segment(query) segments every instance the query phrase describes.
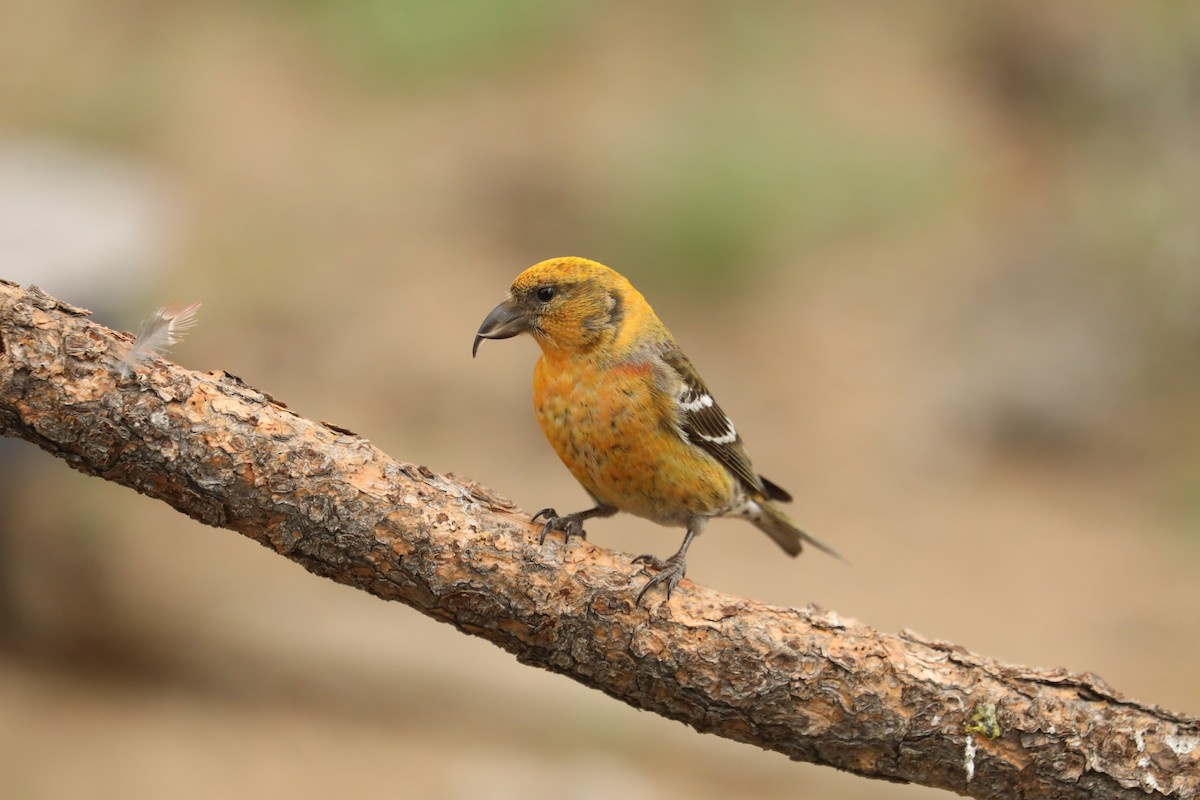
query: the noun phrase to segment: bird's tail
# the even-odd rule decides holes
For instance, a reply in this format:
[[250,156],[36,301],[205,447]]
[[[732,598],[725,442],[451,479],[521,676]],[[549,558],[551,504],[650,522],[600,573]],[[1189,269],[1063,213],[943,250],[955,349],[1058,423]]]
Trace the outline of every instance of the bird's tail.
[[756,503],[761,513],[751,519],[757,527],[772,538],[782,549],[792,556],[798,555],[802,550],[802,543],[806,543],[839,560],[846,560],[833,549],[804,532],[788,517],[768,502],[760,501]]

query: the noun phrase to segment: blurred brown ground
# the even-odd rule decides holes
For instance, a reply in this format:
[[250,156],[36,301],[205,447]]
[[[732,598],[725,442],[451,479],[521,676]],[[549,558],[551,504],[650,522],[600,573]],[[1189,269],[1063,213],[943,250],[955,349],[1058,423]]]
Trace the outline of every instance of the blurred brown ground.
[[[168,299],[203,300],[199,326],[173,356],[189,368],[229,370],[311,416],[351,427],[394,456],[476,478],[527,508],[581,506],[586,499],[540,438],[529,405],[532,342],[488,343],[470,360],[473,330],[521,268],[551,255],[586,254],[625,272],[648,296],[739,424],[758,468],[796,494],[795,518],[847,556],[850,567],[813,553],[791,562],[748,525],[713,524],[688,559],[690,579],[781,604],[817,603],[890,632],[905,627],[1013,662],[1095,672],[1125,694],[1181,712],[1199,713],[1200,377],[1200,150],[1200,6],[1108,3],[734,4],[388,3],[382,0],[184,4],[10,0],[0,8],[0,152],[33,142],[129,162],[167,188],[172,212],[155,278],[113,272],[98,283],[24,275],[72,303],[113,309],[99,321],[125,328]],[[392,795],[431,798],[934,797],[932,790],[868,782],[699,734],[515,662],[502,652],[408,611],[314,577],[228,531],[211,530],[18,443],[0,453],[0,795],[6,798]],[[623,516],[591,525],[591,540],[624,551],[672,553],[680,534]]]

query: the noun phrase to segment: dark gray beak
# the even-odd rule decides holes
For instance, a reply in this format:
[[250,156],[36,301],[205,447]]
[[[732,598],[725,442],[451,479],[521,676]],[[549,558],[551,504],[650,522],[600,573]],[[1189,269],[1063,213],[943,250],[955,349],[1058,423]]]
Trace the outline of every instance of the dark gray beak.
[[529,330],[532,321],[531,317],[526,310],[516,307],[511,297],[494,308],[487,316],[481,325],[475,337],[472,352],[473,358],[477,352],[480,342],[485,339],[504,339],[513,337]]

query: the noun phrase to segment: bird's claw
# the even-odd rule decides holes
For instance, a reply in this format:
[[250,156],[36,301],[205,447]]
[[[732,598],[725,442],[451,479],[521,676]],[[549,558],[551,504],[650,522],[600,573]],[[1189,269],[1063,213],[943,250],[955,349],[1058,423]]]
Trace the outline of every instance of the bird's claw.
[[644,554],[633,559],[633,563],[640,563],[658,571],[647,582],[636,597],[635,606],[640,606],[643,598],[652,587],[661,584],[665,584],[665,599],[669,600],[672,592],[685,575],[686,565],[683,559],[673,556],[663,560],[651,554]]
[[570,514],[563,516],[559,516],[554,508],[549,507],[538,511],[530,520],[535,523],[541,518],[545,518],[545,522],[542,528],[539,538],[539,547],[543,544],[548,534],[552,531],[561,531],[564,535],[564,542],[568,542],[572,536],[577,536],[582,539],[586,539],[586,533],[583,528],[582,522],[579,514]]

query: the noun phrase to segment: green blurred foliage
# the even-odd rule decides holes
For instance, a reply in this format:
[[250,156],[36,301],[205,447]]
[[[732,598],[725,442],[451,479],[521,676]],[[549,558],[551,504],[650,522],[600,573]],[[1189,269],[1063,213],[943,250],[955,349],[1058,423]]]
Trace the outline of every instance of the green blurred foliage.
[[883,136],[849,136],[789,108],[736,108],[736,98],[711,104],[693,116],[662,126],[652,145],[632,159],[638,170],[618,177],[629,201],[612,207],[606,221],[620,247],[620,261],[647,264],[666,282],[685,290],[719,293],[748,286],[743,277],[775,259],[797,267],[814,251],[854,236],[868,236],[894,225],[916,224],[952,196],[956,177],[954,157],[932,142],[898,143]]
[[419,0],[299,0],[295,2],[267,2],[286,15],[299,14],[359,76],[371,82],[400,80],[408,85],[430,89],[473,76],[483,70],[506,67],[543,43],[566,33],[584,6],[576,0],[513,0],[499,3],[486,0],[447,0],[438,3]]

